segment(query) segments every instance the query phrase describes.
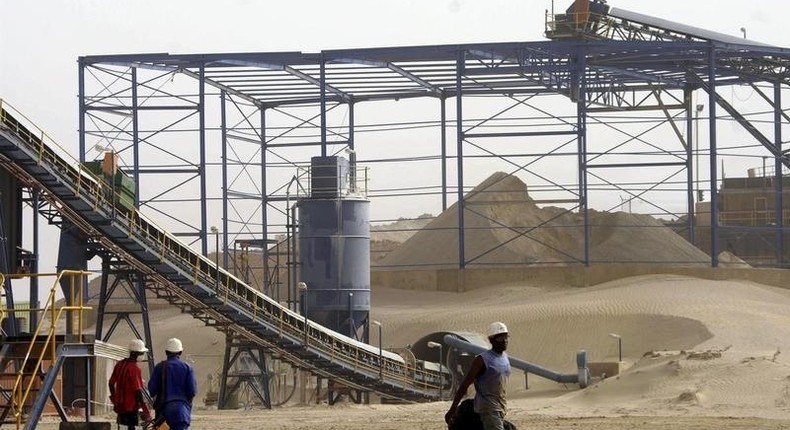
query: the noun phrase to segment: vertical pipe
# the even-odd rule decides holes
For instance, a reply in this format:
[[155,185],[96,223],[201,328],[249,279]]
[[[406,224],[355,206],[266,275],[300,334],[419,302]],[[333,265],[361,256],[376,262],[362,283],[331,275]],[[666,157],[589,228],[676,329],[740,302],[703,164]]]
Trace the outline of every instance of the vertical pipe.
[[140,168],[139,161],[139,142],[138,93],[137,88],[138,84],[137,79],[137,68],[132,68],[131,74],[132,106],[132,139],[133,161],[134,198],[133,203],[135,207],[139,207],[140,185],[140,177],[139,172]]
[[462,102],[463,92],[463,84],[462,77],[465,70],[465,51],[459,49],[456,67],[456,106],[457,156],[457,181],[458,241],[459,269],[465,269],[465,263],[464,210],[465,212],[464,197],[463,164],[463,143],[464,139]]
[[[783,196],[783,166],[781,156],[777,155],[774,161],[774,166],[775,172],[774,176],[775,186],[775,225],[776,261],[779,266],[784,266],[784,219],[783,215],[784,211]],[[776,154],[783,154],[782,141],[782,114],[781,83],[774,83],[774,139],[776,147]]]
[[200,164],[199,168],[200,174],[200,199],[201,233],[201,253],[205,256],[208,252],[208,241],[207,198],[206,187],[207,189],[206,152],[205,115],[205,65],[201,64],[199,71],[199,100],[198,104],[199,124],[199,152]]
[[362,191],[362,189],[357,190],[357,180],[356,163],[357,157],[355,149],[355,103],[351,100],[348,104],[349,112],[348,146],[350,150],[349,158],[350,182],[349,186],[351,191],[355,192],[358,191]]
[[703,201],[703,195],[700,189],[700,183],[699,179],[700,169],[699,165],[700,161],[699,140],[699,130],[700,126],[699,121],[699,114],[703,108],[703,104],[698,104],[695,108],[695,122],[694,120],[695,128],[695,185],[696,189],[697,201],[699,202]]
[[292,289],[295,288],[295,284],[297,277],[297,269],[298,271],[296,253],[297,233],[296,228],[297,224],[296,215],[296,203],[290,207],[291,218],[290,216],[291,240],[291,244],[289,248],[290,255],[289,256],[291,277],[289,281],[288,296],[289,309],[295,310],[295,306],[293,306],[293,302],[296,298],[295,293],[292,295]]
[[290,200],[290,184],[286,189],[286,205],[285,209],[286,223],[286,287],[286,301],[288,309],[293,310],[291,299],[292,299],[291,292],[295,285],[294,266],[292,256],[292,247],[294,246],[293,229],[293,220],[291,216],[292,212]]
[[708,59],[709,63],[708,67],[709,107],[709,128],[710,180],[709,184],[711,197],[710,202],[711,207],[710,211],[711,215],[711,263],[712,267],[718,267],[719,260],[718,256],[719,250],[718,200],[717,189],[718,176],[716,134],[716,105],[717,101],[716,86],[716,57],[714,48],[710,47],[708,55]]
[[444,212],[447,208],[447,141],[446,118],[446,97],[443,91],[440,100],[440,114],[441,152],[441,182],[442,204],[442,209]]
[[327,102],[326,97],[326,74],[325,59],[322,54],[320,64],[320,76],[319,80],[320,86],[320,119],[321,154],[322,158],[327,156],[327,133],[326,126],[327,128],[326,106]]

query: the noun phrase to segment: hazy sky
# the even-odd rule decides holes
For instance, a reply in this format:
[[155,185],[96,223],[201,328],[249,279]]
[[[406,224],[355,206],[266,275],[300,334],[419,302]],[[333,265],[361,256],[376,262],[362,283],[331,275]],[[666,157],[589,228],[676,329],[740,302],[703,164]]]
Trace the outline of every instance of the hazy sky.
[[[0,97],[9,102],[44,129],[64,147],[77,148],[77,57],[83,55],[165,52],[174,53],[292,51],[316,52],[325,49],[488,42],[543,41],[545,11],[552,8],[552,0],[302,0],[280,1],[233,0],[213,1],[191,0],[2,0],[2,20],[0,24]],[[790,14],[790,2],[775,0],[740,1],[664,0],[659,1],[611,0],[608,5],[740,37],[744,27],[749,39],[790,48],[787,18]],[[556,11],[564,10],[573,0],[555,2]],[[45,257],[43,263],[55,261]]]
[[[284,1],[227,0],[219,1],[183,0],[2,0],[3,17],[0,29],[0,95],[42,126],[65,147],[77,139],[77,57],[82,55],[165,52],[173,53],[294,51],[312,52],[329,49],[503,41],[543,41],[545,11],[552,8],[552,0],[306,0]],[[730,0],[705,1],[671,0],[652,1],[612,0],[610,6],[638,12],[733,35],[741,35],[740,27],[746,28],[749,39],[790,47],[790,33],[787,29],[787,18],[790,14],[790,2],[775,0],[740,1]],[[556,11],[564,10],[572,0],[555,1]]]

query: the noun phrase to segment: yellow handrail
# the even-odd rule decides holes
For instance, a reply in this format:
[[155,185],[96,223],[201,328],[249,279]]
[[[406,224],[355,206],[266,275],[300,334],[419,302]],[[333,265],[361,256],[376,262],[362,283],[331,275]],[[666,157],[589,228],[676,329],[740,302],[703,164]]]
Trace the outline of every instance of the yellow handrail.
[[[55,363],[56,357],[56,342],[55,335],[57,324],[64,312],[76,312],[77,329],[76,334],[76,342],[83,342],[83,311],[91,308],[83,305],[82,294],[83,279],[88,276],[91,272],[74,270],[64,270],[54,274],[26,274],[29,276],[38,277],[55,276],[45,307],[41,309],[42,315],[50,314],[49,325],[46,336],[43,342],[37,342],[47,322],[45,318],[41,318],[33,333],[25,354],[18,368],[11,394],[11,402],[12,412],[18,429],[22,423],[24,408],[39,374],[42,370],[42,364],[45,359],[49,359],[51,364]],[[56,307],[57,298],[56,293],[61,280],[64,276],[68,277],[71,296],[68,302],[74,304]],[[41,347],[36,351],[37,344]],[[0,274],[0,280],[4,276]],[[30,311],[39,311],[32,309]]]

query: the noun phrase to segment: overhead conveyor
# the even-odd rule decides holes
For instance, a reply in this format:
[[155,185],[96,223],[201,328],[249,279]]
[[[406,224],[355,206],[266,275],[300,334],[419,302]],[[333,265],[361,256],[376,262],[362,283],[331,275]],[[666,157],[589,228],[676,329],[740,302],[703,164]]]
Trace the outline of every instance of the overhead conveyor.
[[605,0],[577,0],[563,13],[553,13],[546,20],[546,36],[551,39],[578,38],[641,41],[675,41],[679,40],[696,41],[707,41],[754,46],[771,47],[770,45],[723,33],[716,32],[636,12],[609,6]]
[[151,279],[155,293],[187,313],[222,331],[234,333],[269,350],[294,366],[358,390],[377,393],[387,398],[418,402],[439,398],[442,387],[450,383],[442,373],[428,369],[416,369],[407,365],[399,355],[378,349],[323,327],[286,308],[243,282],[154,224],[137,211],[125,212],[112,206],[112,196],[106,192],[108,185],[92,175],[77,162],[71,162],[56,152],[56,148],[43,132],[34,131],[32,124],[20,122],[21,114],[11,115],[7,105],[0,105],[0,165],[27,186],[39,189],[49,204],[94,241]]

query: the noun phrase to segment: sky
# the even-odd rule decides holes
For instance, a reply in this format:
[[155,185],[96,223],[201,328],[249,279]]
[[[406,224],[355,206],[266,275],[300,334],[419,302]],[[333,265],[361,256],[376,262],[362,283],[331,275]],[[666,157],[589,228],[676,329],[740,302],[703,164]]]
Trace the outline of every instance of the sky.
[[[165,52],[172,53],[255,52],[288,51],[318,52],[324,49],[358,48],[489,42],[542,41],[546,10],[564,11],[573,1],[529,0],[334,0],[257,1],[253,0],[1,0],[3,5],[0,26],[0,98],[14,106],[45,130],[64,147],[77,148],[77,57],[87,55]],[[665,0],[661,1],[609,0],[611,6],[740,37],[744,28],[749,39],[790,48],[790,32],[786,29],[790,2],[775,0],[740,1],[728,0],[710,1]],[[54,271],[54,256],[42,256],[42,271],[49,264]]]

